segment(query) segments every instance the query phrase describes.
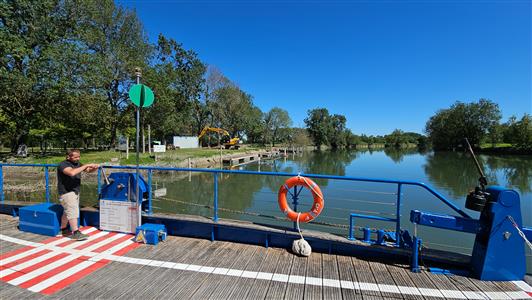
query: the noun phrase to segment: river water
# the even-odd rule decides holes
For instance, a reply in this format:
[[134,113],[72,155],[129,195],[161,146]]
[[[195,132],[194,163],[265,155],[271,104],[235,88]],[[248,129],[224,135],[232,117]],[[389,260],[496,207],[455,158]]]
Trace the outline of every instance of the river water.
[[[473,217],[478,217],[479,213],[464,208],[466,194],[477,185],[479,176],[472,159],[468,154],[456,152],[419,152],[415,150],[404,150],[386,149],[374,151],[312,151],[291,155],[285,158],[240,166],[240,170],[317,174],[406,180],[423,182],[435,189]],[[349,213],[355,213],[394,218],[396,210],[397,185],[389,184],[316,179],[324,195],[325,205],[323,213],[315,220],[326,225],[304,223],[301,228],[325,231],[344,236],[348,235]],[[279,188],[287,178],[280,176],[267,176],[232,174],[219,174],[219,217],[244,220],[267,225],[293,227],[292,223],[286,220],[278,208],[277,195]],[[205,173],[175,172],[162,172],[154,171],[154,189],[166,189],[166,195],[152,199],[154,212],[192,214],[213,217],[213,175]],[[501,156],[480,154],[478,158],[484,169],[490,185],[498,185],[514,189],[520,194],[523,224],[532,228],[532,156],[521,156],[513,155]],[[437,213],[458,215],[423,188],[405,185],[402,189],[401,227],[413,232],[414,228],[409,219],[410,210],[415,209]],[[417,232],[426,247],[470,254],[474,240],[474,235],[452,231],[419,226]],[[89,205],[95,204],[97,196],[95,183],[87,180],[82,188],[82,203]],[[394,223],[356,219],[355,226],[394,230]],[[308,211],[312,203],[311,192],[303,190],[298,201],[298,211]],[[532,252],[527,249],[527,271],[532,272]],[[7,193],[6,200],[17,196]],[[361,236],[361,232],[356,230],[356,236]]]

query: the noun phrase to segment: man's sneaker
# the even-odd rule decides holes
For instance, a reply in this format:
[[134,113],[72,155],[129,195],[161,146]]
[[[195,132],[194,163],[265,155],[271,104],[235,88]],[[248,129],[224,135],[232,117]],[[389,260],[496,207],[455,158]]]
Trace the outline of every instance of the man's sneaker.
[[61,235],[66,237],[67,236],[71,235],[71,232],[67,226],[66,228],[62,229],[61,230]]
[[79,230],[74,231],[70,237],[70,238],[77,241],[80,241],[88,239],[89,235],[81,233]]

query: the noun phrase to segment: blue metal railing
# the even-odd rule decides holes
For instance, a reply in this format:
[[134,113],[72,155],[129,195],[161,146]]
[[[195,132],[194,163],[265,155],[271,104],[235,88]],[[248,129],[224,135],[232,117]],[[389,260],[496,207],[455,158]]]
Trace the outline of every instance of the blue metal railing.
[[[213,185],[214,192],[213,201],[213,221],[218,222],[218,174],[237,174],[250,175],[273,176],[283,176],[288,177],[301,175],[309,178],[338,180],[362,182],[384,183],[397,185],[397,190],[395,218],[387,218],[361,214],[350,213],[349,218],[349,238],[354,238],[353,231],[353,217],[384,221],[395,222],[396,226],[397,245],[399,245],[399,236],[401,228],[400,216],[402,197],[402,185],[418,186],[424,189],[434,196],[463,217],[467,218],[471,218],[470,216],[449,200],[429,186],[421,182],[400,180],[356,177],[314,174],[289,173],[279,172],[265,172],[232,170],[210,169],[197,169],[166,167],[140,166],[139,170],[146,170],[148,173],[148,185],[149,189],[148,198],[148,213],[152,214],[152,195],[151,190],[153,171],[197,172],[206,173],[212,173],[214,182]],[[45,193],[46,202],[50,202],[49,173],[49,168],[57,167],[57,164],[0,164],[0,203],[4,203],[3,180],[3,167],[44,167],[45,175],[46,195]],[[103,166],[107,169],[136,170],[136,166]],[[101,168],[98,171],[98,193],[101,193]],[[292,199],[294,205],[298,205],[297,198],[299,194],[296,189],[294,192],[295,199]]]

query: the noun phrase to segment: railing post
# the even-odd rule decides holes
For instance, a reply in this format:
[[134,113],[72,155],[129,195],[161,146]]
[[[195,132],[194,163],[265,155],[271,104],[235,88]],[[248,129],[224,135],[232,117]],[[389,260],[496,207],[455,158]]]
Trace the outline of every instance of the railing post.
[[3,181],[3,167],[4,166],[0,165],[0,202],[3,203],[4,203],[4,198]]
[[98,168],[97,173],[97,187],[98,199],[100,198],[101,192],[101,171],[102,173],[101,169],[103,168],[100,168],[102,167]]
[[352,215],[350,215],[349,218],[349,238],[347,239],[351,240],[355,240],[353,233],[353,219],[354,219]]
[[[297,190],[297,186],[298,185],[294,186],[294,193],[292,197],[293,202],[292,203],[294,207],[294,211],[297,212],[298,196]],[[297,230],[297,222],[293,222],[293,229],[296,230]]]
[[401,205],[402,195],[401,197],[402,191],[402,185],[400,182],[398,185],[397,194],[396,213],[396,246],[399,247],[401,239],[400,235],[401,225],[401,219],[400,221],[401,215]]
[[151,215],[152,213],[152,172],[153,174],[151,167],[148,171],[148,215]]
[[49,203],[50,201],[50,196],[49,179],[49,171],[48,166],[46,166],[44,167],[45,177],[45,193],[46,203]]
[[213,173],[214,183],[214,214],[213,218],[214,222],[217,222],[218,220],[218,173],[214,172],[216,173]]
[[411,272],[418,273],[420,272],[419,263],[419,251],[422,240],[415,236],[413,238],[413,244],[411,262]]

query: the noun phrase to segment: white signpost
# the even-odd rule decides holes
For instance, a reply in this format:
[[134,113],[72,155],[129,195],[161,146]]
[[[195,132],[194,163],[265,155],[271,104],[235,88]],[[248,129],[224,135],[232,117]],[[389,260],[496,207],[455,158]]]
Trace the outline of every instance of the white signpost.
[[156,153],[164,153],[166,150],[166,146],[164,145],[153,145],[153,152]]

